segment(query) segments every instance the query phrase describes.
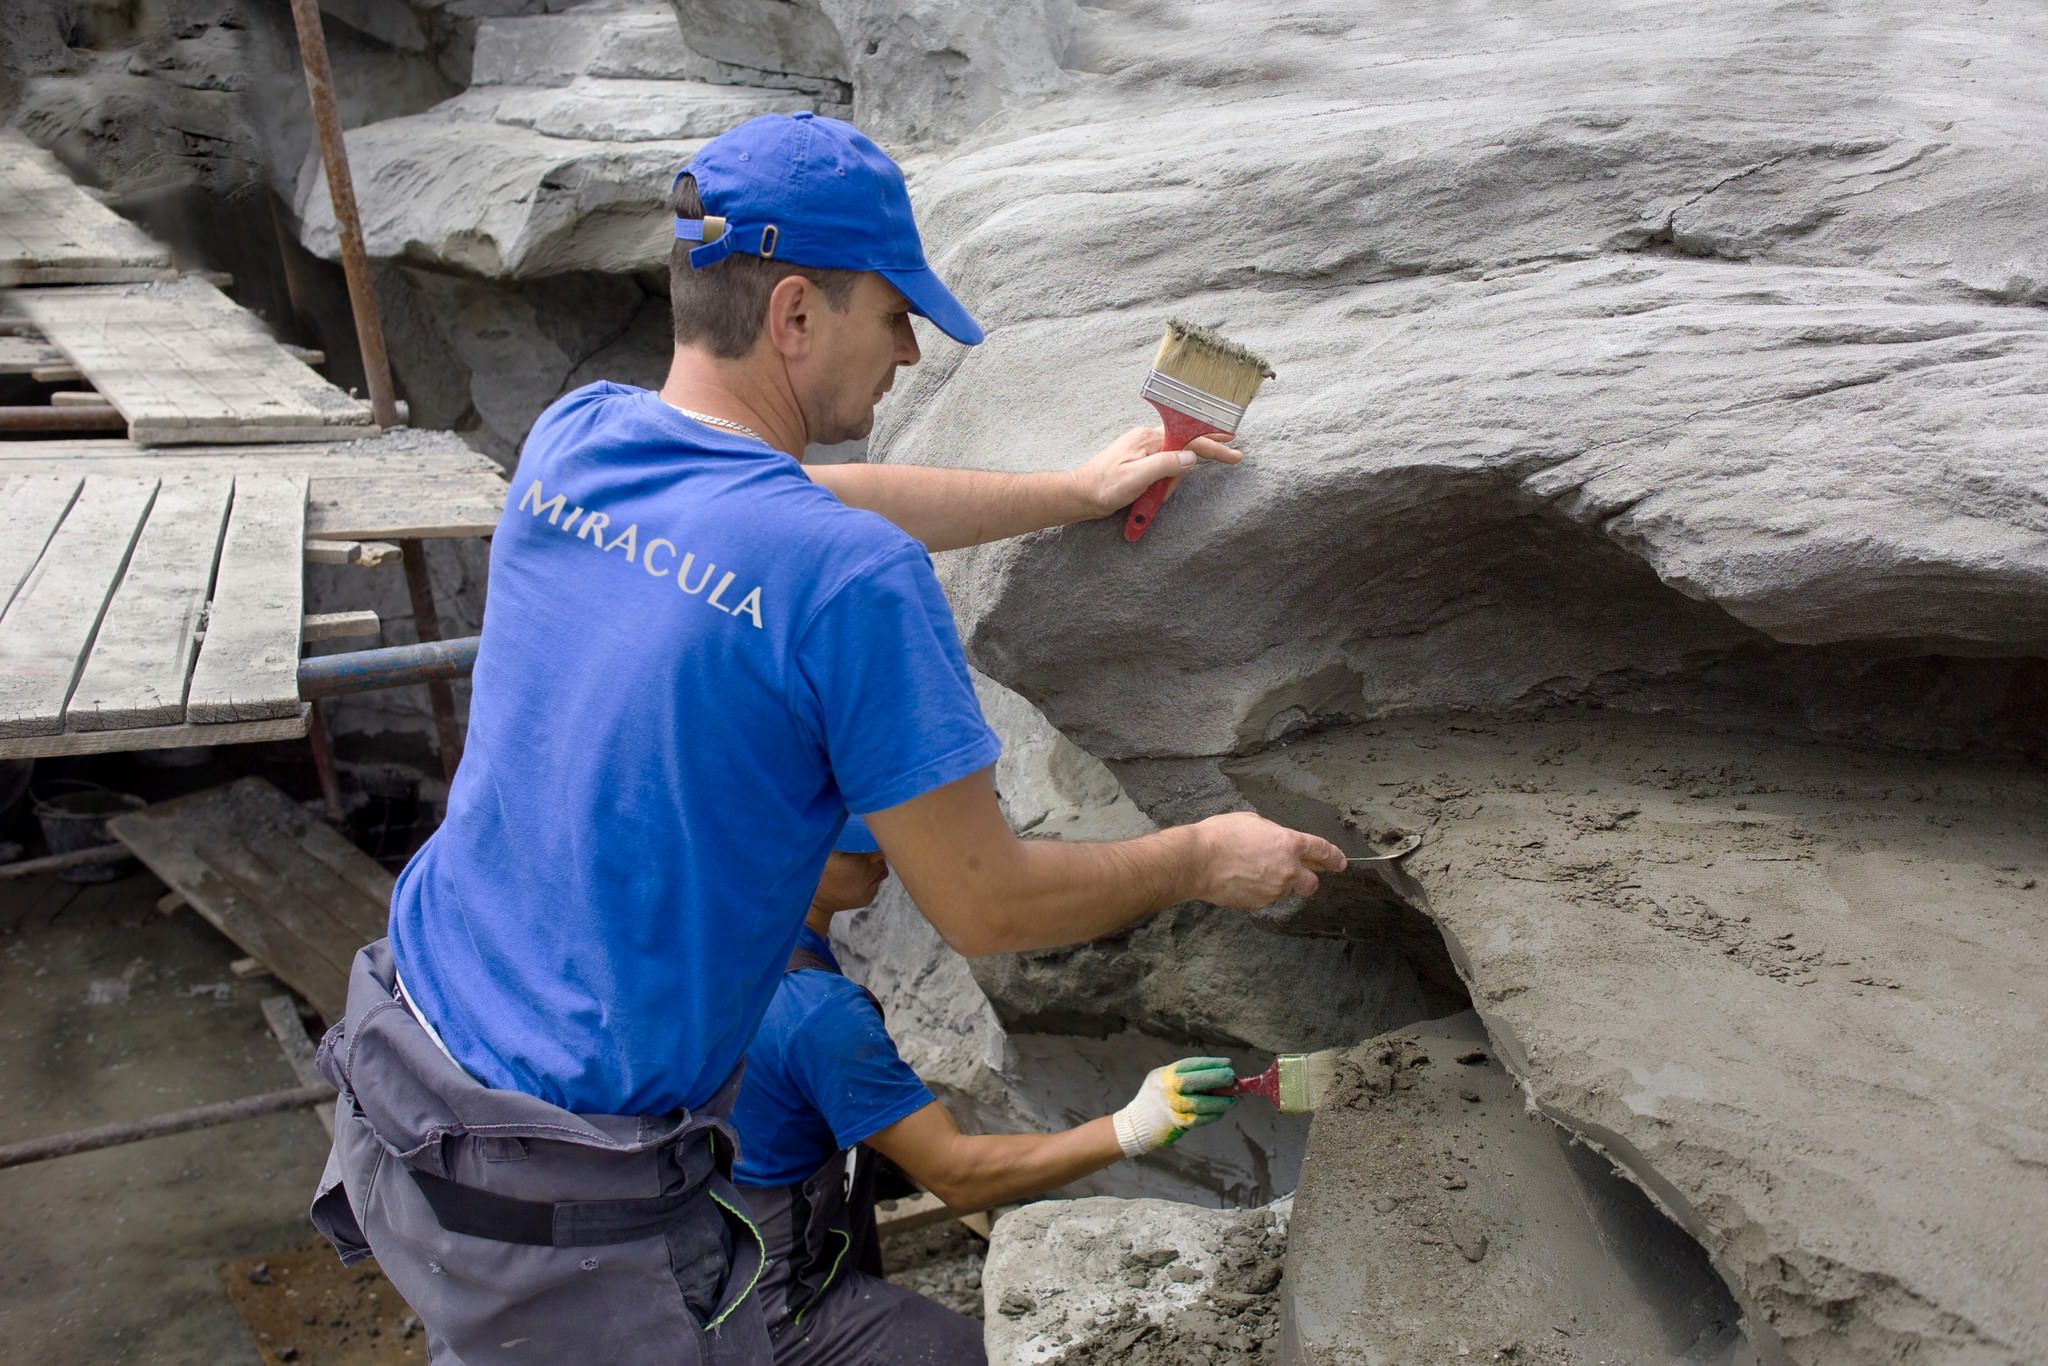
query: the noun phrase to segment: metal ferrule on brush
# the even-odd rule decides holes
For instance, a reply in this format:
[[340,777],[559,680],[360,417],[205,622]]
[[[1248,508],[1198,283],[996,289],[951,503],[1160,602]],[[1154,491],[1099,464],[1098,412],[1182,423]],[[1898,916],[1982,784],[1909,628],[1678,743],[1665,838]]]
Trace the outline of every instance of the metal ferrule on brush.
[[1164,405],[1206,424],[1215,431],[1232,435],[1237,431],[1246,411],[1246,406],[1230,404],[1203,390],[1190,386],[1153,369],[1141,389],[1142,397]]
[[1276,1108],[1285,1113],[1307,1112],[1313,1108],[1308,1092],[1307,1055],[1283,1055],[1278,1058],[1278,1102]]

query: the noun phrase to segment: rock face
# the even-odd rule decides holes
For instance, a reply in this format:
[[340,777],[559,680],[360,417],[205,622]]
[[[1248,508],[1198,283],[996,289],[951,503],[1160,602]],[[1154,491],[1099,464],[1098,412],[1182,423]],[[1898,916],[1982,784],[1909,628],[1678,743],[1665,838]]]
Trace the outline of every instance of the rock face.
[[[1136,547],[1103,522],[946,557],[942,567],[975,661],[1111,767],[1154,820],[1253,804],[1282,815],[1307,793],[1369,828],[1420,829],[1430,841],[1387,885],[1441,926],[1488,1029],[1544,1114],[1602,1147],[1707,1249],[1765,1359],[2022,1361],[2048,1354],[2048,1318],[2025,1280],[2048,1261],[2037,1148],[2048,1114],[2027,1039],[2043,844],[2018,816],[2040,800],[2032,773],[1901,753],[2048,754],[2048,328],[2048,185],[2015,148],[2048,132],[2038,77],[2048,38],[2029,9],[1993,1],[1960,18],[1896,6],[1555,7],[1537,15],[1325,5],[1185,5],[1090,12],[1074,52],[1090,72],[1059,102],[1019,111],[920,173],[921,211],[941,269],[992,330],[977,350],[937,347],[876,436],[883,456],[1046,468],[1148,414],[1134,396],[1165,315],[1188,314],[1265,353],[1278,370],[1246,420],[1247,467],[1197,472]],[[980,979],[1038,1019],[1145,1002],[1145,972],[1096,948]],[[1329,933],[1382,900],[1288,907],[1281,926]],[[1044,413],[1066,421],[1058,443],[1014,441]]]
[[1359,824],[1424,830],[1427,842],[1391,876],[1440,923],[1500,1057],[1547,1116],[1602,1148],[1701,1244],[1745,1310],[1748,1337],[1767,1360],[1840,1363],[1892,1360],[2025,1362],[2048,1354],[2048,1313],[2032,1287],[2048,1253],[2047,1066],[2031,1043],[2048,956],[2035,929],[2048,905],[2048,835],[2035,815],[2048,793],[2038,769],[1926,759],[1611,711],[1452,727],[1432,719],[1332,730],[1227,766],[1244,797],[1284,812],[1291,792],[1312,789]]
[[1191,1366],[1198,1363],[1271,1361],[1286,1223],[1285,1207],[1219,1212],[1155,1200],[1086,1200],[1032,1204],[1004,1216],[994,1227],[983,1275],[987,1352],[994,1366]]
[[[669,179],[702,141],[753,115],[810,108],[843,113],[833,83],[792,78],[746,83],[685,45],[671,15],[656,2],[640,6],[584,5],[569,13],[485,18],[476,25],[471,84],[456,96],[416,115],[381,120],[352,130],[346,137],[367,249],[373,258],[494,279],[528,280],[583,271],[665,270],[671,238],[665,207]],[[323,256],[337,257],[336,231],[321,164],[309,158],[294,199],[306,245]]]
[[[944,268],[995,330],[985,348],[942,356],[877,443],[910,456],[975,447],[992,411],[1098,414],[1072,435],[1079,446],[1145,414],[1133,398],[1163,313],[1180,307],[1266,354],[1279,370],[1247,417],[1248,469],[1197,473],[1135,551],[1101,525],[983,550],[955,570],[974,655],[1092,751],[1108,756],[1216,753],[1260,743],[1314,718],[1648,694],[1720,674],[1747,692],[1807,662],[1781,645],[1854,644],[1846,674],[1886,654],[2039,655],[2048,539],[2038,452],[2048,408],[2039,382],[2046,282],[2045,184],[2005,151],[2016,130],[2048,131],[2031,72],[2046,39],[2015,10],[1991,6],[1918,34],[1906,9],[1874,31],[1820,12],[1756,3],[1699,16],[1681,6],[1553,12],[1543,23],[1292,5],[1259,7],[1260,59],[1238,70],[1219,60],[1215,6],[1176,7],[1174,19],[1106,18],[1083,45],[1107,86],[950,159],[921,183]],[[1114,705],[1132,668],[1158,677],[1157,708]],[[1229,600],[1232,613],[1161,613],[1161,599]],[[1779,89],[1776,63],[1798,52],[1798,91]],[[989,455],[1027,465],[1050,457],[1014,444]]]
[[1469,1012],[1366,1042],[1348,1053],[1318,1111],[1308,1161],[1290,1220],[1280,1360],[1290,1363],[1413,1362],[1459,1358],[1525,1363],[1628,1362],[1757,1363],[1737,1328],[1739,1311],[1696,1244],[1600,1155],[1527,1106],[1517,1080],[1490,1056],[1490,1042],[1477,1016]]
[[889,146],[950,140],[1007,110],[1059,89],[1064,82],[1063,61],[1077,21],[1075,0],[784,0],[740,9],[714,0],[672,0],[686,42],[695,50],[739,70],[808,74],[851,87],[854,122]]

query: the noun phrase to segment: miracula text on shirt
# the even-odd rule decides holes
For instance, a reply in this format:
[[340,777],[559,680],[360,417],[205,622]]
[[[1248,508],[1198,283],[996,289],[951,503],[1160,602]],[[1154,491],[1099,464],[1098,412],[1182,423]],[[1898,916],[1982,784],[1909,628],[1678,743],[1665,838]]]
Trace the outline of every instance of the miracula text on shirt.
[[758,630],[763,627],[761,612],[762,589],[756,584],[734,604],[726,600],[738,574],[729,569],[711,586],[719,567],[707,559],[700,564],[694,552],[681,551],[674,542],[658,536],[642,541],[637,523],[628,523],[614,534],[611,529],[613,519],[606,513],[570,504],[564,492],[545,499],[541,480],[535,478],[521,496],[518,507],[581,542],[586,541],[605,554],[622,551],[626,561],[642,568],[651,578],[672,579],[684,594],[699,598],[708,605],[736,617],[747,617]]

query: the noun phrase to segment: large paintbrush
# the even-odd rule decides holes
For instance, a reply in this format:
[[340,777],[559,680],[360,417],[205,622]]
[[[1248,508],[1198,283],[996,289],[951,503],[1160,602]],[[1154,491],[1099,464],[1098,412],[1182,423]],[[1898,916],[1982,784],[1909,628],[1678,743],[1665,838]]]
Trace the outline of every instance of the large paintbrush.
[[1328,1091],[1335,1076],[1336,1066],[1345,1049],[1331,1049],[1307,1054],[1280,1055],[1271,1067],[1257,1076],[1238,1078],[1227,1091],[1232,1095],[1255,1094],[1265,1097],[1282,1113],[1306,1113],[1314,1111]]
[[[1274,376],[1265,359],[1205,328],[1179,320],[1169,321],[1141,394],[1160,412],[1166,433],[1162,450],[1181,450],[1195,437],[1213,434],[1234,436],[1250,402],[1264,380]],[[1153,484],[1129,507],[1124,534],[1127,541],[1137,541],[1151,523],[1175,482],[1169,477]]]

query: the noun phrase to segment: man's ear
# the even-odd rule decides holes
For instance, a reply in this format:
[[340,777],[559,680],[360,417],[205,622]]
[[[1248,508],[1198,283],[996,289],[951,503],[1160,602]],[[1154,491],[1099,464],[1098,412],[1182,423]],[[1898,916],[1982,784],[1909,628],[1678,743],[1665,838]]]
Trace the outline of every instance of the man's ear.
[[771,346],[786,359],[799,360],[807,356],[813,342],[815,316],[822,303],[822,296],[812,281],[801,275],[792,274],[782,278],[771,291],[766,312],[766,336]]

